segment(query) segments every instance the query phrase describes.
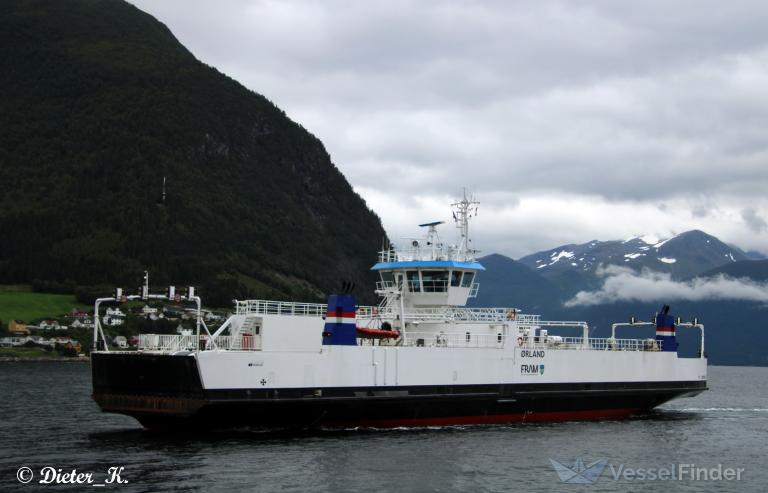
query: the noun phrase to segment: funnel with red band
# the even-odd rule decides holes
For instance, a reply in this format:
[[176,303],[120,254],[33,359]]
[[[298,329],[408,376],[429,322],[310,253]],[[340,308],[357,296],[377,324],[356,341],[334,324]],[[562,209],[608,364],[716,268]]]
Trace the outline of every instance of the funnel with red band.
[[335,294],[328,297],[326,317],[323,333],[323,345],[357,345],[356,320],[356,299],[354,295],[350,294]]
[[662,351],[676,352],[678,347],[675,329],[674,318],[668,314],[670,308],[668,305],[664,305],[661,311],[656,316],[656,339],[660,344]]

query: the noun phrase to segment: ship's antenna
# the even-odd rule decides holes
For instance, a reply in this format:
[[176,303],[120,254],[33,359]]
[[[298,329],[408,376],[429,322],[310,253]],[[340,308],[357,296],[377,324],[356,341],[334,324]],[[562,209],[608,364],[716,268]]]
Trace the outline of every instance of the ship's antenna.
[[143,300],[144,300],[148,299],[149,291],[149,275],[148,271],[144,271],[143,284],[141,290],[141,296]]
[[468,229],[469,219],[473,212],[476,216],[479,203],[472,195],[468,197],[466,187],[463,190],[463,197],[461,201],[451,204],[453,209],[453,213],[457,226],[460,230],[460,238],[456,257],[460,260],[464,260],[469,257],[469,234]]

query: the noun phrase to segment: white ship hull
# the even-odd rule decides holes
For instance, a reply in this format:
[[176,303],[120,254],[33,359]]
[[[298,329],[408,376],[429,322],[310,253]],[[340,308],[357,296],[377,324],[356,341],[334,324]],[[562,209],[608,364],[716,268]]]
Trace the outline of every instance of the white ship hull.
[[130,353],[97,353],[93,354],[94,397],[105,411],[129,414],[153,429],[218,428],[245,426],[269,428],[370,426],[379,427],[592,419],[624,417],[645,412],[675,397],[695,395],[706,389],[706,358],[680,358],[676,352],[610,349],[592,349],[602,341],[596,339],[581,347],[530,341],[520,348],[515,338],[493,339],[494,347],[444,347],[369,345],[343,346],[322,346],[319,336],[323,321],[277,316],[262,317],[262,343],[270,342],[270,328],[282,336],[271,341],[275,348],[283,344],[303,345],[295,340],[314,341],[301,351],[250,349]]

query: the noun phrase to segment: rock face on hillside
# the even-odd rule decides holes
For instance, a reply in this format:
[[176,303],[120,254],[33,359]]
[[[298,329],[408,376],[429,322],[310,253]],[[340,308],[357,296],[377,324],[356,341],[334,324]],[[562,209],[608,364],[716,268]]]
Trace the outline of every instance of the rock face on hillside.
[[[22,0],[0,4],[0,129],[0,231],[4,240],[0,253],[0,283],[30,282],[37,279],[75,285],[135,283],[148,268],[155,283],[184,282],[201,284],[203,292],[225,303],[234,296],[283,296],[320,298],[347,279],[367,290],[371,277],[368,270],[385,235],[379,219],[353,190],[331,161],[321,142],[265,98],[195,59],[162,23],[121,0]],[[161,196],[165,176],[166,196]]]

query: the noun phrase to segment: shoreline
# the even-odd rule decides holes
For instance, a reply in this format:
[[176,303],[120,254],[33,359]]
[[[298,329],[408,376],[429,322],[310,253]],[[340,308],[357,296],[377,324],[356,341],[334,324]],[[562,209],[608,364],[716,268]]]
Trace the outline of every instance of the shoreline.
[[44,357],[35,357],[27,358],[4,356],[0,356],[0,363],[32,362],[89,362],[91,358],[66,358]]

